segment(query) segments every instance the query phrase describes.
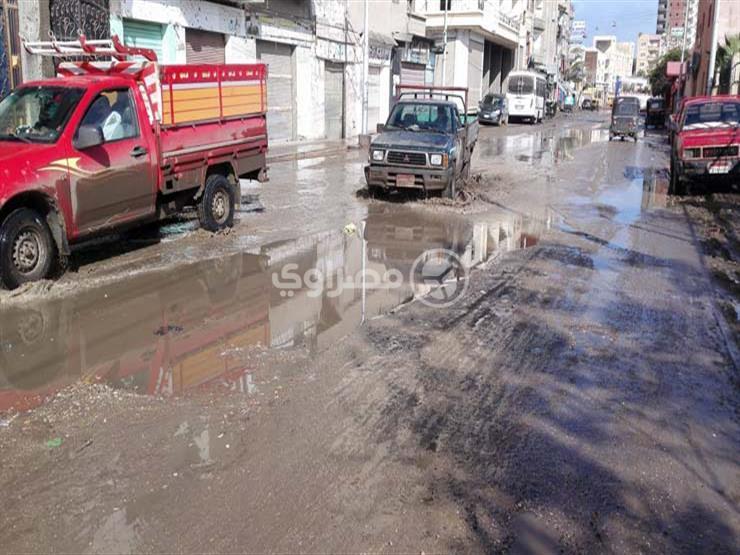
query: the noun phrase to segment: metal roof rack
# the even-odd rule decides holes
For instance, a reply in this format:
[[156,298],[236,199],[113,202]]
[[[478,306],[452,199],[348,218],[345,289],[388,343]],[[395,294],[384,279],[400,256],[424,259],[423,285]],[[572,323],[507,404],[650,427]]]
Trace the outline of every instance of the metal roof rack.
[[397,98],[401,99],[405,97],[412,97],[415,99],[423,98],[432,99],[441,97],[448,101],[451,99],[459,99],[462,103],[463,109],[467,114],[468,108],[468,88],[464,87],[442,86],[420,85],[407,85],[402,83],[397,86],[399,93]]
[[88,58],[111,57],[119,61],[125,61],[130,57],[139,56],[153,62],[157,62],[157,56],[154,50],[127,46],[121,43],[118,35],[113,35],[111,39],[105,39],[87,40],[84,34],[80,33],[78,40],[59,41],[50,33],[51,41],[27,41],[24,37],[23,46],[29,54],[59,58]]

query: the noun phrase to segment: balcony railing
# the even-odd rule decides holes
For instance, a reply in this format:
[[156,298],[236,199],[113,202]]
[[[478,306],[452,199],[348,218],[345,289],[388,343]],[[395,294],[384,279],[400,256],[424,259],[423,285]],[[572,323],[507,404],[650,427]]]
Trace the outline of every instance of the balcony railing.
[[[486,7],[487,0],[449,0],[448,4],[449,8],[448,13],[484,11]],[[421,3],[421,7],[424,13],[433,14],[444,13],[445,0],[425,0]]]

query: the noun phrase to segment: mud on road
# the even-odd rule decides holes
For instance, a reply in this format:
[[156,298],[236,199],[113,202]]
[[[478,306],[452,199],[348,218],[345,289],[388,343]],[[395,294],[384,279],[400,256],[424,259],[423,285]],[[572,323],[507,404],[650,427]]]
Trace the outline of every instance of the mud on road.
[[[652,135],[634,143],[608,143],[601,122],[573,119],[540,128],[485,129],[473,170],[484,176],[476,200],[461,207],[425,202],[367,201],[356,197],[360,162],[349,157],[330,164],[307,160],[298,174],[306,204],[299,207],[287,186],[270,193],[287,215],[282,223],[261,213],[252,222],[264,242],[235,231],[224,256],[202,256],[216,243],[184,234],[173,240],[183,253],[175,271],[166,259],[177,250],[164,243],[90,266],[112,280],[40,298],[25,293],[3,307],[0,392],[0,486],[4,493],[0,535],[8,552],[536,552],[734,552],[739,548],[738,471],[740,436],[737,375],[723,302],[731,302],[732,289],[722,288],[709,258],[721,250],[711,238],[733,236],[727,205],[667,199],[664,137]],[[450,306],[429,306],[420,300],[434,290],[412,278],[415,260],[434,247],[455,252],[466,280],[449,279],[444,290],[466,285],[465,295]],[[164,263],[143,273],[118,271],[139,256]],[[311,210],[322,220],[299,238],[284,222],[303,224]],[[344,196],[316,179],[336,180]],[[372,269],[377,283],[357,278]],[[340,199],[328,209],[323,205],[332,195]],[[316,279],[293,281],[308,272]]]

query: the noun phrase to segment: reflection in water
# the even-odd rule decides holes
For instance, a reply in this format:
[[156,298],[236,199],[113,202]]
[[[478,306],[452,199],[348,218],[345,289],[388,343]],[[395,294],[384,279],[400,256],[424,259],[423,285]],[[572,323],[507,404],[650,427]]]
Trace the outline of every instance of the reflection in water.
[[479,140],[479,150],[481,158],[504,157],[509,156],[518,161],[537,165],[542,164],[546,165],[555,164],[561,161],[573,159],[575,150],[596,142],[606,142],[608,138],[608,129],[594,128],[569,128],[563,135],[561,131],[553,129],[538,129],[527,133],[498,137],[494,137],[487,141]]
[[[414,260],[429,249],[442,248],[456,252],[467,266],[476,266],[501,252],[534,246],[551,223],[548,212],[527,217],[504,211],[477,216],[472,222],[459,217],[424,214],[395,206],[381,207],[371,205],[366,222],[342,230],[264,246],[260,254],[242,254],[196,263],[174,271],[164,271],[130,278],[115,286],[104,287],[61,300],[4,308],[0,322],[0,411],[29,409],[42,402],[45,397],[76,381],[99,382],[143,394],[170,396],[214,385],[250,395],[259,391],[252,375],[256,351],[299,346],[311,352],[329,347],[367,318],[384,313],[413,296],[429,292],[408,280]],[[300,275],[308,271],[323,280],[317,294],[316,283],[303,283],[288,296],[274,281],[288,265]],[[371,284],[365,280],[355,281],[353,286],[337,289],[338,276],[366,275],[370,270],[383,277],[393,271],[403,276],[403,282]],[[209,460],[208,435],[192,438],[199,445],[201,461]]]

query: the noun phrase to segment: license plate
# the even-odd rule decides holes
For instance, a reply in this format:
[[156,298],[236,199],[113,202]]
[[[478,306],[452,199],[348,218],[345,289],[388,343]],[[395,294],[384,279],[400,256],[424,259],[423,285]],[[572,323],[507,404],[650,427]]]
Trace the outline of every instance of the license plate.
[[515,105],[516,109],[521,110],[525,107],[524,106],[519,104]]
[[729,164],[716,164],[709,167],[708,172],[711,174],[724,174],[729,172],[730,168]]
[[415,176],[412,174],[397,174],[396,179],[396,185],[399,187],[413,187],[415,183]]

